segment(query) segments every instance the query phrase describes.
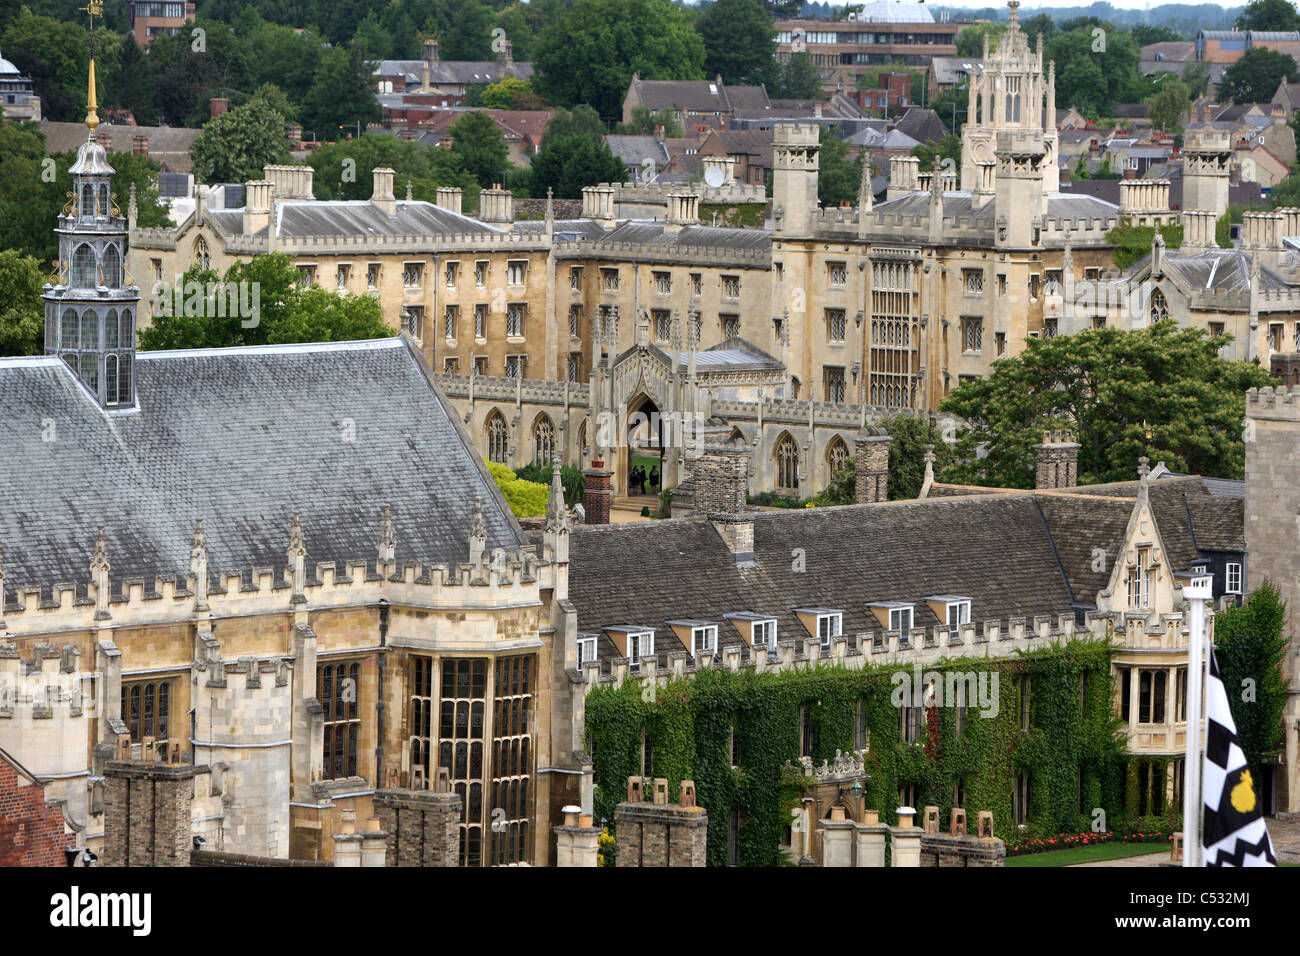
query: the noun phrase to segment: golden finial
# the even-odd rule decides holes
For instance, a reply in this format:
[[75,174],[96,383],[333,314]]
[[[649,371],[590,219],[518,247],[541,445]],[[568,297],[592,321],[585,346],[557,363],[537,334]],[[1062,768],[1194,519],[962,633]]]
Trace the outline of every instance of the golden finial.
[[95,43],[94,34],[95,26],[94,21],[97,16],[102,18],[103,8],[102,0],[88,0],[87,6],[79,9],[89,14],[89,42],[90,50],[88,84],[88,110],[85,122],[92,135],[100,122],[97,113],[97,103],[95,69]]

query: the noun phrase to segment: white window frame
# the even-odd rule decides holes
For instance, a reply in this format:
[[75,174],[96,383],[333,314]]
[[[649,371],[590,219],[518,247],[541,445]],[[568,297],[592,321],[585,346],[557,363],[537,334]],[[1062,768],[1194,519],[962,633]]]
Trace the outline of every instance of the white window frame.
[[716,624],[692,627],[692,657],[699,656],[700,651],[707,651],[711,654],[716,654],[718,649],[718,628]]
[[445,284],[448,289],[456,289],[458,285],[460,261],[456,260],[452,260],[445,263]]
[[1238,562],[1230,562],[1226,564],[1225,575],[1225,589],[1227,593],[1240,595],[1242,592],[1242,564]]
[[627,655],[629,662],[629,668],[633,670],[639,670],[640,663],[643,659],[654,656],[654,631],[644,631],[642,632],[628,632],[627,637]]
[[829,648],[834,637],[842,636],[842,613],[837,612],[817,615],[817,620],[818,637],[821,639],[822,647]]
[[[948,626],[955,629],[962,624],[968,624],[971,620],[971,600],[946,602],[946,614],[947,618],[946,622]],[[957,619],[954,621],[954,608],[957,608]]]
[[580,668],[589,661],[593,661],[597,659],[597,637],[589,637],[587,638],[578,638],[577,643],[578,667]]
[[[906,606],[889,608],[888,618],[890,626],[889,631],[898,631],[905,635],[909,635],[913,627],[914,617],[914,608],[911,604]],[[902,621],[905,614],[907,623],[906,628],[902,627]]]
[[777,637],[777,622],[775,618],[759,621],[754,621],[751,625],[751,638],[753,647],[762,647],[767,650],[772,651],[776,649]]
[[508,260],[507,265],[507,285],[512,286],[522,286],[526,284],[528,267],[528,260]]

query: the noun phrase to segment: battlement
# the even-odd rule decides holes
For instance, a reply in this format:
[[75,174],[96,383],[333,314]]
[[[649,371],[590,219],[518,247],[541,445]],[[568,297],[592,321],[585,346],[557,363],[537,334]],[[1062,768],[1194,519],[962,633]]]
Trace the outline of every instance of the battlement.
[[[666,686],[668,681],[718,667],[737,672],[765,673],[831,667],[859,670],[874,666],[933,666],[960,658],[999,659],[1076,640],[1115,643],[1120,615],[1114,612],[1088,612],[1084,628],[1077,627],[1073,615],[1035,616],[1032,621],[1022,618],[962,625],[956,628],[937,626],[930,630],[915,628],[908,631],[873,631],[833,638],[827,649],[817,637],[805,636],[779,641],[776,653],[746,651],[739,643],[720,646],[721,665],[705,654],[693,659],[685,650],[666,654],[666,668],[655,658],[643,659],[633,671],[627,658],[587,662],[582,666],[587,694],[598,687],[621,687],[627,680]],[[1182,615],[1168,615],[1180,622]]]
[[1231,151],[1231,139],[1229,131],[1210,127],[1204,127],[1186,130],[1184,141],[1183,153],[1184,157],[1190,152],[1220,152]]
[[1246,391],[1246,414],[1248,418],[1258,418],[1267,420],[1300,421],[1300,394],[1284,387],[1266,387],[1260,388],[1251,388]]
[[[814,425],[855,428],[860,427],[865,415],[872,411],[871,407],[854,404],[843,404],[802,400],[779,399],[764,401],[761,406],[761,415],[764,421],[770,421],[808,424],[810,411]],[[711,415],[723,417],[732,420],[758,420],[760,406],[758,402],[714,399],[709,406]]]
[[670,195],[687,190],[699,195],[701,204],[751,204],[766,203],[766,194],[763,186],[734,182],[712,187],[704,183],[655,183],[646,184],[602,183],[601,187],[613,188],[613,201],[616,207],[621,204],[642,203],[666,206]]
[[774,137],[773,142],[774,147],[787,146],[800,146],[817,145],[820,141],[821,125],[814,123],[784,122],[777,122],[773,128]]
[[466,374],[435,373],[435,379],[450,398],[471,398],[492,401],[515,401],[517,396],[522,402],[587,407],[589,400],[589,384],[549,380],[521,379],[507,377],[473,376]]

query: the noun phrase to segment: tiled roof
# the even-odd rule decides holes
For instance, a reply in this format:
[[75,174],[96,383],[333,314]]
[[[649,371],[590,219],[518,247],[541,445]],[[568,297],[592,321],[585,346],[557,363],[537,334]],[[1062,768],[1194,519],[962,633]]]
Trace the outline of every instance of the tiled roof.
[[[84,591],[97,527],[104,526],[113,580],[186,575],[195,517],[203,517],[212,573],[284,568],[292,514],[300,509],[310,575],[317,562],[375,560],[381,508],[392,504],[399,562],[465,562],[468,558],[468,528],[475,496],[482,497],[489,549],[518,547],[523,535],[415,350],[398,338],[361,342],[139,353],[135,371],[139,412],[106,414],[57,358],[0,359],[0,395],[8,412],[0,421],[0,546],[4,549],[6,590],[72,582]],[[57,441],[43,441],[39,423],[47,418],[57,423]]]
[[[136,134],[147,138],[150,158],[170,172],[187,173],[193,169],[190,151],[201,129],[162,127],[120,126],[103,123],[96,129],[96,140],[111,152],[132,152]],[[45,148],[48,156],[76,149],[87,140],[87,129],[83,123],[46,121],[40,124],[46,139]]]
[[285,237],[330,235],[348,236],[490,234],[502,232],[472,217],[456,213],[426,202],[400,200],[396,202],[396,216],[390,216],[367,200],[282,200],[276,202],[277,235]]

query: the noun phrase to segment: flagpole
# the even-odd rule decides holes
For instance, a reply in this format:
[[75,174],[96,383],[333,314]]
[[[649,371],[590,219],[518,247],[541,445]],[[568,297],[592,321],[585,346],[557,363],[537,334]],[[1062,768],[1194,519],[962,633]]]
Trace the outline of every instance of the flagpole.
[[1199,828],[1201,813],[1201,708],[1204,665],[1204,653],[1207,601],[1212,598],[1212,578],[1199,572],[1176,575],[1183,583],[1183,594],[1189,605],[1187,692],[1185,711],[1186,725],[1186,751],[1184,773],[1183,840],[1183,867],[1198,867],[1203,864]]

